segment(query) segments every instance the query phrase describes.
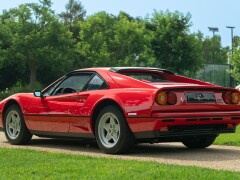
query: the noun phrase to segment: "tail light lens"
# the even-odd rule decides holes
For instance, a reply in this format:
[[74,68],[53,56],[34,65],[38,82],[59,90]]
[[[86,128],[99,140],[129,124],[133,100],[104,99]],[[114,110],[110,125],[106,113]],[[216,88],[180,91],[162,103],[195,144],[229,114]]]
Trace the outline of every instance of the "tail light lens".
[[231,94],[232,100],[233,105],[234,104],[238,104],[240,101],[240,94],[236,92],[235,92]]
[[224,101],[226,102],[224,103],[231,104],[231,98],[232,100],[231,93],[230,91],[223,93],[223,97],[222,95]]
[[240,94],[238,92],[234,92],[228,91],[224,93],[223,92],[222,98],[223,96],[223,101],[224,99],[225,103],[230,104],[238,104],[240,101]]
[[177,103],[177,97],[175,93],[174,92],[170,92],[168,93],[167,94],[167,102],[169,105],[173,105]]
[[157,94],[156,98],[156,102],[160,105],[164,105],[168,104],[169,105],[173,105],[177,103],[177,97],[175,93],[173,92],[165,92],[161,91]]
[[156,101],[159,105],[163,105],[167,104],[167,94],[164,92],[159,92],[156,97]]

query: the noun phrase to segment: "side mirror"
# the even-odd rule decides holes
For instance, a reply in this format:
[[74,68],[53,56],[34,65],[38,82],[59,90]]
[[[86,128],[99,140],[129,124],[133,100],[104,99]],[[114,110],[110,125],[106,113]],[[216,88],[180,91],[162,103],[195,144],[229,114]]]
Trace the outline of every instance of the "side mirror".
[[42,94],[41,90],[34,90],[34,95],[35,97],[39,97],[43,98],[43,94]]

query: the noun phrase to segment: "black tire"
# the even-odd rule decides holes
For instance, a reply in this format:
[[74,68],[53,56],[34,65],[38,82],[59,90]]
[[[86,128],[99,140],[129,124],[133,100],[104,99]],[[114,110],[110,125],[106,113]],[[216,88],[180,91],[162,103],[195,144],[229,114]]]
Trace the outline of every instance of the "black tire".
[[24,120],[22,112],[19,106],[17,105],[11,105],[6,111],[4,115],[4,129],[5,135],[7,139],[11,144],[18,145],[28,144],[31,141],[32,135],[27,128],[25,123]]
[[188,138],[182,141],[183,144],[187,147],[193,149],[202,149],[210,146],[211,145],[212,145],[216,138],[216,135],[212,136],[205,136],[190,138]]
[[133,134],[130,129],[122,112],[117,107],[113,106],[105,106],[100,112],[97,117],[97,118],[95,126],[95,132],[96,140],[101,150],[108,154],[118,154],[127,153],[131,149],[135,142],[135,139]]

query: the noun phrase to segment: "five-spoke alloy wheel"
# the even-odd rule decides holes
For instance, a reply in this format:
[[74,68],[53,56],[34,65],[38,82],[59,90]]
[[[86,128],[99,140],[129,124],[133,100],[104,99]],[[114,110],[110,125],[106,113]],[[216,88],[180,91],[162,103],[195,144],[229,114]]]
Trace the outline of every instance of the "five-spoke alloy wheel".
[[6,132],[9,138],[11,139],[15,139],[19,136],[21,124],[20,117],[18,113],[14,110],[12,110],[7,114],[6,121]]
[[113,106],[108,106],[104,108],[103,108],[98,115],[95,127],[95,134],[97,142],[100,148],[106,153],[111,154],[115,154],[124,153],[128,151],[132,146],[133,145],[135,140],[134,137],[127,124],[124,116],[122,112],[117,107]]
[[101,141],[104,145],[106,147],[110,148],[115,146],[119,139],[120,135],[120,126],[118,118],[112,113],[110,112],[105,114],[101,117],[98,128],[99,137]]
[[28,129],[27,128],[25,122],[24,123],[22,112],[19,106],[15,105],[11,105],[6,111],[4,115],[4,127],[5,135],[8,140],[11,144],[17,144],[15,145],[22,144],[26,144],[30,142],[32,136]]

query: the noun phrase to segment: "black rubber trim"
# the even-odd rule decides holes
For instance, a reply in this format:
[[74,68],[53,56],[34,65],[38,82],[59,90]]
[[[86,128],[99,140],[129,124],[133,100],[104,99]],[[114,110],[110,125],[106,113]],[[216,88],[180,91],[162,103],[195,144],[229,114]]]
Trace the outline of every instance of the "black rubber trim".
[[0,131],[4,131],[4,128],[2,127],[0,127]]
[[166,119],[162,120],[162,122],[174,122],[176,120],[172,119]]
[[210,118],[199,118],[199,121],[210,121],[212,119]]
[[161,71],[169,74],[173,74],[175,73],[171,71],[166,69],[153,68],[149,67],[113,67],[108,71],[114,72],[118,72],[124,70],[148,70]]
[[223,118],[212,118],[213,121],[219,121],[223,120]]
[[236,129],[236,127],[231,128],[221,127],[222,128],[217,127],[215,128],[214,126],[206,128],[199,126],[195,126],[200,128],[197,128],[181,129],[181,126],[178,127],[176,126],[171,129],[171,127],[169,127],[169,131],[166,132],[156,131],[138,132],[134,134],[137,139],[141,139],[162,138],[168,138],[192,136],[209,135],[225,133],[235,133]]
[[192,118],[190,119],[186,119],[187,122],[194,122],[198,120],[196,118]]
[[54,114],[53,115],[49,114],[51,115],[47,114],[40,114],[42,115],[36,114],[26,114],[28,115],[24,115],[24,117],[31,117],[35,116],[33,117],[37,116],[41,117],[42,116],[47,117],[45,116],[50,117],[60,117],[73,118],[71,117],[78,118],[89,118],[92,116],[69,116],[71,115],[67,116]]
[[77,133],[61,132],[55,132],[39,131],[30,131],[32,134],[38,136],[42,137],[57,138],[65,138],[76,139],[87,138],[92,139],[96,137],[92,134],[88,133]]

